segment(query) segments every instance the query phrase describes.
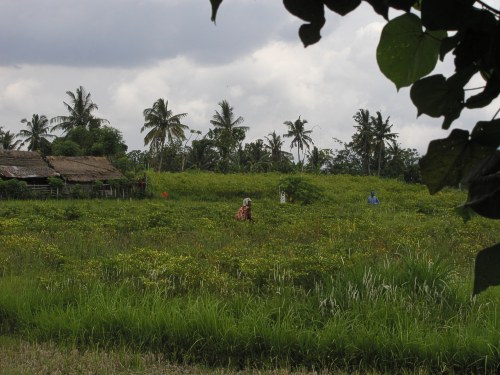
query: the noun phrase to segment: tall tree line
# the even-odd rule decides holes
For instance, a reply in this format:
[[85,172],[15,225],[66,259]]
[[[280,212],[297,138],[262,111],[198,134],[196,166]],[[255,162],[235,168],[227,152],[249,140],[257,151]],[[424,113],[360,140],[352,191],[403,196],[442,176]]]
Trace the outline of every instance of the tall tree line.
[[374,175],[388,177],[401,178],[408,182],[420,182],[421,178],[418,163],[420,157],[416,149],[404,149],[397,141],[399,135],[391,130],[393,126],[389,121],[390,117],[384,118],[378,110],[375,116],[370,115],[369,109],[359,109],[353,117],[355,123],[354,127],[356,130],[350,142],[343,142],[339,140],[335,140],[341,147],[335,150],[329,163],[331,172],[362,175]]
[[[260,139],[245,144],[246,135],[250,127],[244,124],[244,118],[238,115],[227,100],[221,100],[209,121],[210,127],[206,134],[189,127],[186,122],[188,113],[175,113],[166,99],[158,98],[150,107],[143,110],[144,121],[140,129],[144,136],[144,145],[149,148],[145,151],[134,150],[127,153],[127,147],[119,130],[111,126],[108,120],[97,117],[94,112],[99,108],[92,100],[90,93],[81,86],[74,91],[67,91],[68,101],[62,102],[67,113],[48,119],[46,115],[35,114],[20,121],[26,126],[16,135],[0,127],[0,147],[4,149],[25,149],[48,155],[77,156],[82,155],[107,156],[122,170],[135,173],[149,168],[159,171],[183,171],[191,169],[228,173],[243,172],[264,172],[277,171],[286,173],[295,171],[315,173],[342,173],[400,178],[413,182],[420,181],[418,162],[419,156],[415,149],[403,149],[397,141],[398,135],[392,130],[393,126],[379,111],[373,115],[366,109],[359,109],[353,117],[355,131],[350,142],[333,139],[332,143],[340,145],[336,148],[320,149],[314,145],[312,128],[308,128],[308,121],[300,116],[296,119],[283,121],[282,133],[274,130]],[[290,140],[289,150],[284,150],[285,138]]]

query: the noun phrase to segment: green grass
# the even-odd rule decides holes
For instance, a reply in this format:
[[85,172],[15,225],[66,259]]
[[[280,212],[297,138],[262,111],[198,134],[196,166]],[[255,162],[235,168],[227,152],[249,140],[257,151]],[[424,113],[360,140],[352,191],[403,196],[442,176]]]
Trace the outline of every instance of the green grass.
[[[0,334],[38,344],[51,343],[61,348],[98,351],[161,355],[169,364],[189,364],[230,369],[317,369],[352,372],[388,372],[493,371],[500,358],[498,343],[500,338],[497,308],[500,292],[493,287],[476,298],[471,297],[473,260],[479,250],[500,241],[499,223],[477,217],[466,224],[452,210],[464,201],[467,193],[450,189],[431,197],[422,185],[408,185],[392,180],[346,176],[307,176],[308,181],[323,190],[323,199],[310,205],[279,204],[280,175],[218,175],[203,173],[149,175],[153,199],[140,201],[6,201],[0,207]],[[235,222],[232,217],[246,195],[252,197],[254,222]],[[365,204],[370,190],[376,190],[382,204],[376,207]],[[162,190],[170,193],[169,199],[160,198]]]

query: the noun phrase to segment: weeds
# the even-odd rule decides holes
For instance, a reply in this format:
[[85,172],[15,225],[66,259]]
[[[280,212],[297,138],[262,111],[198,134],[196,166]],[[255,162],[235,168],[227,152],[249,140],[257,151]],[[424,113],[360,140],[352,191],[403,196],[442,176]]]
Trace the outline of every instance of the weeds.
[[[169,199],[130,201],[47,201],[33,205],[16,201],[5,201],[0,209],[0,272],[0,333],[37,342],[53,342],[69,348],[161,354],[166,361],[226,368],[292,369],[397,372],[401,374],[416,368],[430,373],[450,370],[493,372],[499,359],[497,306],[500,296],[493,290],[471,299],[471,266],[475,250],[499,240],[499,224],[476,218],[466,225],[446,207],[464,200],[464,193],[449,190],[436,199],[428,196],[423,187],[403,185],[394,181],[343,176],[311,178],[310,183],[322,188],[323,200],[308,205],[280,204],[278,198],[279,175],[217,176],[206,174],[171,174],[152,177],[154,190],[170,192]],[[254,223],[241,223],[231,220],[243,194],[254,197]],[[384,201],[380,207],[366,207],[365,196],[373,187]],[[422,212],[422,207],[433,207],[432,211]]]

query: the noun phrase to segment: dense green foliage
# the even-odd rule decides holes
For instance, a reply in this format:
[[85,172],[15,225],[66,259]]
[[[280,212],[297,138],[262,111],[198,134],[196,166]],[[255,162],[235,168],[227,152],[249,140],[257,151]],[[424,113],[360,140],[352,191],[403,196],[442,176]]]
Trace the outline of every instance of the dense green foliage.
[[[424,187],[370,177],[335,176],[307,177],[310,184],[323,191],[322,199],[309,205],[280,204],[278,191],[282,176],[276,174],[226,175],[204,173],[152,174],[148,177],[154,200],[4,202],[0,208],[0,316],[0,334],[85,348],[120,348],[161,353],[171,360],[235,367],[281,367],[336,368],[398,372],[419,367],[430,373],[447,369],[493,371],[500,359],[497,303],[500,296],[493,290],[471,298],[473,254],[500,239],[498,223],[477,217],[465,224],[451,209],[465,200],[465,192],[448,190],[429,197]],[[253,223],[233,221],[233,216],[245,195],[253,198]],[[369,191],[375,189],[381,201],[380,207],[365,204]]]
[[97,118],[93,113],[94,111],[99,110],[97,104],[92,101],[90,92],[86,92],[85,87],[79,86],[74,93],[70,91],[65,92],[70,99],[70,103],[63,102],[68,114],[54,117],[50,120],[51,123],[55,123],[53,130],[62,130],[65,135],[72,130],[80,128],[88,129],[88,130],[97,128],[105,124],[109,124],[109,120]]
[[[187,170],[198,170],[228,173],[247,172],[283,172],[306,171],[315,173],[362,174],[371,175],[374,170],[379,176],[394,177],[410,182],[420,182],[418,163],[419,155],[415,149],[402,149],[396,140],[398,134],[390,132],[389,117],[384,121],[380,112],[370,118],[368,110],[359,110],[368,116],[366,127],[357,127],[351,142],[341,142],[343,149],[335,150],[331,148],[319,149],[313,144],[312,129],[306,129],[307,120],[286,121],[282,124],[287,127],[287,133],[278,136],[275,129],[266,136],[244,144],[248,126],[242,126],[243,117],[235,115],[233,107],[225,100],[219,102],[220,111],[216,110],[210,121],[212,127],[204,136],[200,130],[191,129],[181,121],[188,113],[174,114],[168,106],[168,101],[161,98],[155,101],[152,107],[143,111],[144,123],[139,132],[146,132],[143,143],[150,148],[145,151],[134,150],[127,153],[127,147],[120,131],[108,125],[108,121],[94,116],[93,112],[98,108],[84,88],[80,86],[75,93],[68,90],[67,94],[71,99],[71,104],[63,102],[70,115],[53,117],[50,121],[57,124],[49,128],[46,115],[33,114],[32,121],[22,120],[28,128],[15,135],[0,128],[0,141],[4,148],[9,150],[26,148],[46,156],[105,156],[128,177],[135,178],[149,168],[159,171],[180,172]],[[297,159],[294,163],[292,153],[283,150],[284,138],[291,138],[290,151],[297,148]],[[57,137],[49,133],[62,130],[63,134]],[[358,123],[358,113],[353,117]],[[189,128],[189,138],[185,134]]]
[[[380,112],[371,117],[368,110],[358,110],[367,116],[364,126],[353,125],[357,129],[349,143],[334,139],[344,147],[338,151],[331,148],[319,149],[313,144],[312,129],[306,129],[307,120],[284,121],[283,125],[287,127],[287,133],[278,136],[275,129],[265,137],[248,143],[244,142],[249,127],[242,125],[244,118],[235,115],[233,107],[225,100],[219,102],[220,111],[216,110],[210,122],[213,127],[205,134],[181,123],[188,113],[174,114],[163,98],[156,100],[151,108],[143,110],[144,123],[139,132],[145,132],[144,144],[150,148],[145,151],[134,150],[127,153],[127,147],[120,131],[108,125],[108,121],[94,116],[93,112],[98,108],[84,88],[80,86],[75,93],[68,90],[67,94],[71,99],[71,104],[63,102],[70,115],[53,117],[50,121],[56,124],[50,129],[46,115],[33,114],[31,123],[23,119],[28,129],[23,129],[16,136],[0,128],[0,141],[4,148],[10,150],[24,148],[39,152],[44,156],[105,156],[123,173],[131,180],[136,180],[149,168],[159,171],[178,172],[194,170],[228,173],[251,172],[300,172],[370,175],[376,170],[378,176],[398,178],[407,182],[420,182],[418,163],[420,157],[415,149],[402,149],[396,140],[397,134],[391,132],[392,125],[388,123],[389,117],[384,121]],[[294,163],[292,153],[283,150],[284,138],[291,138],[290,151],[297,148],[297,159]],[[55,136],[48,132],[62,131],[63,135]],[[359,117],[357,113],[353,119],[359,123]],[[189,129],[189,138],[185,135]]]
[[20,131],[19,136],[25,139],[20,146],[24,146],[26,142],[28,151],[40,151],[43,147],[43,143],[48,143],[49,138],[54,137],[49,132],[49,120],[43,115],[33,114],[31,121],[29,121],[26,119],[22,119],[21,122],[26,124],[27,128]]
[[22,141],[19,139],[15,139],[19,137],[17,136],[19,135],[13,133],[10,131],[3,131],[1,125],[0,128],[0,148],[2,148],[5,150],[13,150],[17,149]]
[[14,179],[8,180],[0,180],[0,199],[18,199],[25,198],[29,196],[30,192],[25,181]]
[[185,139],[185,129],[189,129],[187,125],[181,123],[182,118],[186,116],[186,113],[177,114],[173,114],[172,110],[168,109],[168,102],[161,98],[155,102],[151,108],[147,108],[143,112],[145,123],[141,129],[141,133],[147,130],[144,140],[144,145],[150,145],[150,153],[159,155],[158,171],[162,171],[162,165],[166,142],[171,145],[177,140],[181,141]]
[[[305,157],[304,148],[309,149],[311,144],[313,143],[311,136],[312,130],[306,130],[304,125],[309,122],[305,119],[301,119],[299,115],[299,118],[293,122],[291,121],[285,121],[284,123],[288,128],[288,132],[283,136],[287,138],[291,138],[291,148],[296,147],[297,149],[297,162],[304,164]],[[300,158],[300,152],[304,153],[303,154],[303,159]]]
[[403,149],[397,141],[398,135],[392,131],[393,125],[389,123],[389,116],[384,120],[380,111],[376,111],[376,116],[371,116],[368,109],[361,109],[352,117],[357,124],[353,126],[356,130],[352,137],[352,141],[348,143],[337,140],[343,146],[343,150],[336,150],[334,156],[327,160],[327,171],[334,173],[376,175],[386,177],[399,178],[407,182],[421,182],[420,172],[418,167],[419,155],[415,149]]
[[[50,127],[48,118],[44,115],[33,114],[31,121],[22,118],[21,122],[26,124],[26,129],[22,129],[15,137],[20,139],[14,141],[13,135],[0,129],[0,139],[5,149],[19,149],[26,147],[28,151],[39,151],[42,155],[73,156],[91,155],[96,156],[106,156],[116,160],[125,155],[127,148],[120,131],[108,125],[108,120],[98,118],[92,113],[99,108],[91,99],[91,95],[81,86],[74,92],[69,91],[65,92],[70,98],[70,104],[63,102],[69,114],[54,117],[49,121],[56,124]],[[62,131],[61,136],[54,136],[53,131]]]
[[289,202],[300,202],[303,204],[310,204],[322,198],[322,190],[303,177],[293,176],[287,176],[280,181],[280,191],[284,192],[286,197]]
[[246,126],[241,125],[244,121],[243,117],[239,116],[236,118],[233,107],[225,100],[219,102],[220,112],[216,111],[209,123],[214,127],[210,129],[207,135],[219,152],[220,160],[217,164],[217,171],[227,172],[230,171],[231,157],[234,158],[235,152],[241,145],[249,128]]

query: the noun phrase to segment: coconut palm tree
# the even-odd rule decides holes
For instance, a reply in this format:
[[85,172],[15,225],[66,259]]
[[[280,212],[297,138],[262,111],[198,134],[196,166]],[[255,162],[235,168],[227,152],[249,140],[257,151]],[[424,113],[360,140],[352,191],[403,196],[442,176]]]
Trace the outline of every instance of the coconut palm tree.
[[187,113],[173,114],[172,110],[168,109],[168,102],[161,98],[154,102],[153,106],[144,110],[143,114],[145,122],[141,129],[141,133],[149,129],[144,139],[145,147],[150,143],[150,148],[153,154],[156,153],[159,155],[159,162],[158,171],[161,171],[163,158],[163,153],[166,141],[171,143],[175,140],[185,140],[186,138],[184,130],[190,128],[186,125],[181,123],[181,119],[188,115]]
[[198,137],[198,136],[202,134],[202,132],[198,130],[190,129],[190,133],[189,137],[185,139],[185,142],[181,150],[181,171],[184,171],[187,156],[188,152],[188,147],[187,145],[191,138],[192,138],[193,134],[197,134],[193,140],[195,142]]
[[265,139],[267,140],[267,144],[265,146],[267,150],[271,152],[271,158],[274,163],[279,163],[281,160],[283,154],[282,149],[282,147],[284,143],[281,138],[281,136],[277,135],[275,131],[272,131],[274,132],[267,134],[271,137],[270,138],[266,136]]
[[[300,158],[300,152],[304,150],[304,146],[308,151],[311,143],[313,144],[312,138],[308,135],[312,133],[312,130],[305,130],[304,125],[309,122],[305,119],[302,120],[299,115],[299,118],[295,122],[287,121],[283,122],[288,128],[288,133],[284,134],[283,136],[288,138],[292,138],[290,149],[296,146],[297,148],[297,153],[298,163],[302,163],[302,168],[304,160]],[[305,158],[305,154],[303,151],[303,158]]]
[[5,150],[14,150],[19,148],[22,141],[19,139],[15,139],[19,137],[17,136],[19,135],[9,132],[11,131],[8,131],[4,132],[0,132],[1,142],[0,149],[2,148]]
[[321,172],[321,168],[323,167],[333,160],[332,150],[328,149],[318,149],[315,145],[312,150],[308,152],[308,168],[318,174]]
[[373,151],[373,126],[370,115],[369,111],[367,110],[360,109],[353,117],[358,124],[353,126],[358,130],[352,137],[353,141],[353,148],[363,161],[365,172],[367,175],[371,175],[371,163]]
[[5,133],[2,126],[0,126],[0,149],[1,151],[4,147],[3,146],[3,139],[4,139],[3,137]]
[[223,163],[227,165],[231,153],[236,150],[245,137],[245,132],[249,130],[249,127],[241,126],[244,121],[243,117],[240,116],[235,119],[233,109],[226,100],[224,100],[218,103],[221,109],[221,112],[216,111],[210,122],[215,128],[209,132],[209,137],[215,140],[217,147],[219,150]]
[[400,144],[398,144],[396,140],[392,140],[388,146],[387,152],[389,159],[387,164],[384,168],[385,175],[392,177],[397,177],[403,174],[405,165],[404,164],[404,150],[402,149]]
[[377,111],[375,117],[371,115],[371,121],[372,125],[374,142],[375,146],[375,150],[377,154],[378,164],[377,173],[380,177],[381,168],[381,164],[385,149],[386,144],[391,144],[390,142],[394,141],[397,137],[397,133],[392,133],[391,130],[393,125],[389,125],[389,117],[385,120],[383,120],[381,112]]
[[204,137],[199,140],[194,140],[191,145],[188,156],[188,165],[192,168],[200,170],[208,170],[212,171],[216,169],[217,164],[219,160],[219,155],[214,146],[214,141]]
[[82,127],[88,130],[99,127],[104,124],[109,124],[108,120],[95,117],[92,113],[99,108],[91,99],[91,94],[86,92],[84,88],[80,86],[75,93],[68,91],[66,93],[70,98],[70,103],[63,102],[69,113],[69,116],[58,116],[51,119],[49,123],[57,123],[52,129],[52,131],[61,130],[65,133],[67,133],[71,130],[78,127]]
[[270,166],[271,156],[262,139],[257,139],[256,141],[248,143],[241,151],[240,156],[241,154],[240,160],[242,167],[249,171],[254,172],[264,172],[268,171]]
[[18,137],[24,138],[24,140],[20,146],[24,146],[28,142],[28,151],[37,151],[41,148],[42,142],[49,142],[48,139],[54,137],[54,135],[50,134],[49,121],[45,115],[33,114],[30,122],[25,118],[21,120],[21,123],[25,123],[28,129],[23,129],[18,133]]

